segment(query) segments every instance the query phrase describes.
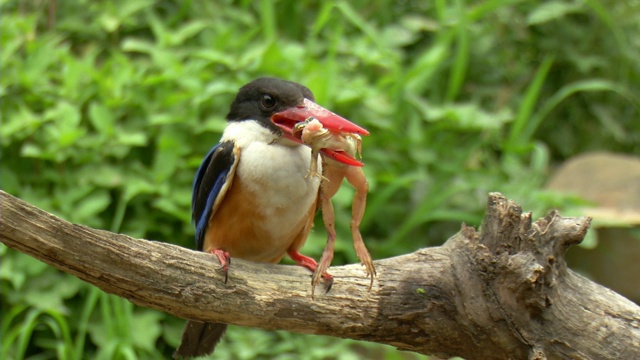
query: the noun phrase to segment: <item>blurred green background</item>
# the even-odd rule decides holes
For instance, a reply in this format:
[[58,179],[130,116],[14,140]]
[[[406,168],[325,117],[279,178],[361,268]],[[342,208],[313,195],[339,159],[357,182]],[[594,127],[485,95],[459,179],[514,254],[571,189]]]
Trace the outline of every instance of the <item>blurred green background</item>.
[[[551,207],[568,211],[582,200],[542,189],[551,169],[570,156],[595,149],[640,155],[640,2],[618,0],[528,1],[523,0],[449,1],[329,1],[31,0],[1,0],[1,146],[0,183],[3,190],[70,221],[143,238],[167,241],[193,248],[193,229],[190,223],[190,184],[201,159],[220,136],[229,104],[239,86],[259,76],[275,76],[303,83],[314,91],[318,103],[366,127],[373,134],[363,140],[365,171],[372,187],[361,231],[375,260],[441,244],[464,223],[480,225],[488,191],[500,191],[540,217]],[[2,359],[153,359],[168,358],[177,344],[184,322],[169,315],[132,305],[0,244],[2,304]],[[381,345],[324,337],[232,327],[216,352],[221,359],[424,359]],[[348,230],[352,190],[345,185],[334,200],[339,234],[334,265],[356,262]],[[319,259],[326,238],[320,219],[303,252]]]

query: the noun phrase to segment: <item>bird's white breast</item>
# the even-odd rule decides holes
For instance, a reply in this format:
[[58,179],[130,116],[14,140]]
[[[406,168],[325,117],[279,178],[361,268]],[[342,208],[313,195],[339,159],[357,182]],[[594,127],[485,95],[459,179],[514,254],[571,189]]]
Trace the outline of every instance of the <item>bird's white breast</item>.
[[[235,176],[240,177],[247,190],[255,194],[255,205],[265,217],[271,218],[276,211],[280,214],[278,219],[268,222],[273,225],[265,230],[275,237],[282,236],[289,231],[287,224],[297,224],[304,219],[310,207],[314,205],[317,197],[320,181],[318,177],[308,176],[311,158],[311,148],[297,144],[274,133],[252,120],[247,120],[228,124],[221,141],[233,140],[240,149],[240,160]],[[321,170],[321,160],[313,159],[318,162]]]

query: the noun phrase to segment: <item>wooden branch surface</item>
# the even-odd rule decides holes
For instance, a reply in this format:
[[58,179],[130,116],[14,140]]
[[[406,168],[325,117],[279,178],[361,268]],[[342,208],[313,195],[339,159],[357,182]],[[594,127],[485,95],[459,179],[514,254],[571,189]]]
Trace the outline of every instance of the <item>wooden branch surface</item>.
[[375,261],[378,275],[371,290],[364,269],[359,265],[331,267],[335,282],[329,294],[318,293],[311,299],[310,273],[300,267],[252,263],[233,258],[227,285],[218,269],[219,264],[213,256],[165,243],[140,239],[69,223],[30,205],[4,192],[0,192],[1,206],[0,239],[3,243],[141,306],[157,309],[183,318],[305,333],[320,334],[390,344],[402,349],[444,357],[461,356],[470,359],[640,359],[640,308],[627,299],[574,273],[566,267],[563,256],[569,246],[581,241],[589,226],[589,218],[562,218],[555,212],[532,224],[530,214],[523,214],[518,206],[496,193],[490,194],[482,233],[465,226],[443,246],[419,250],[411,254]]

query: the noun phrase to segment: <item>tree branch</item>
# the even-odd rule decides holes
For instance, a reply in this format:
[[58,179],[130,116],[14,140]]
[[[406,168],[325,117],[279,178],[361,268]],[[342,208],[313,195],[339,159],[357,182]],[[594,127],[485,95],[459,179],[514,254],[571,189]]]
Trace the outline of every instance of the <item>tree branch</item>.
[[330,293],[311,297],[310,273],[300,267],[253,263],[234,258],[226,285],[214,256],[165,243],[138,239],[69,223],[1,191],[1,209],[0,240],[5,244],[132,302],[188,319],[221,322],[273,330],[278,329],[391,344],[401,349],[444,357],[461,356],[470,359],[510,358],[545,359],[549,358],[620,359],[640,358],[640,308],[629,300],[576,274],[567,268],[563,255],[569,246],[582,240],[590,224],[590,218],[563,218],[556,211],[532,224],[531,214],[523,214],[518,206],[497,193],[491,193],[481,233],[466,225],[443,246],[419,250],[411,254],[376,261],[378,276],[371,291],[367,291],[369,282],[361,265],[332,267],[335,282]]

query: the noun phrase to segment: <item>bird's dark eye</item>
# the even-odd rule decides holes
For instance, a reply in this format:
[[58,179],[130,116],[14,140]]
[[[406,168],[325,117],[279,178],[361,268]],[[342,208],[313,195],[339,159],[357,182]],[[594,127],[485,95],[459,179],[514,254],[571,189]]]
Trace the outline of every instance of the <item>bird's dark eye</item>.
[[261,99],[261,105],[264,109],[269,110],[273,109],[276,105],[277,101],[274,97],[270,95],[265,93],[266,94],[262,94]]

